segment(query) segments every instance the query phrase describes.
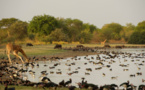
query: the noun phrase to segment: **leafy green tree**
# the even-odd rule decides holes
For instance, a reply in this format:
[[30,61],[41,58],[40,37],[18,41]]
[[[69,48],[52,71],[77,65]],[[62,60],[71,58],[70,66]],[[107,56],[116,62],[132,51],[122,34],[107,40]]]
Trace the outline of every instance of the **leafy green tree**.
[[92,37],[92,35],[89,29],[88,29],[81,31],[80,36],[79,42],[80,41],[82,43],[89,43],[91,41]]
[[36,34],[36,33],[40,35],[49,35],[54,29],[55,31],[55,27],[56,28],[58,24],[56,19],[52,16],[46,15],[42,15],[44,16],[34,16],[32,20],[31,20],[29,25],[28,28],[28,33],[32,33]]
[[2,29],[1,31],[0,29],[0,43],[2,43],[6,40],[7,36],[7,31]]
[[1,20],[0,21],[0,30],[5,30],[3,31],[8,33],[7,34],[5,33],[8,37],[10,36],[9,31],[10,33],[10,29],[9,29],[11,25],[17,21],[21,21],[15,18],[5,18]]
[[32,34],[28,34],[28,38],[31,40],[34,40],[35,39],[35,35],[31,33]]
[[89,23],[85,23],[84,25],[83,23],[83,29],[90,29],[91,34],[92,33],[98,29],[96,26],[88,24]]
[[[89,23],[85,24],[81,21],[77,19],[73,19],[69,18],[66,19],[62,18],[57,18],[58,22],[59,29],[60,28],[61,28],[63,32],[67,35],[68,39],[69,42],[74,41],[80,41],[80,37],[83,36],[79,34],[82,34],[80,33],[86,30],[87,29],[92,35],[94,31],[97,30],[96,26],[88,24]],[[84,41],[83,40],[82,38],[82,40],[84,43],[85,41]],[[85,39],[84,39],[84,40],[87,40]]]
[[135,31],[131,36],[128,42],[128,43],[133,44],[145,44],[145,31],[140,31],[142,32],[138,31]]
[[115,23],[111,23],[109,24],[105,24],[102,28],[102,33],[105,38],[109,40],[109,39],[120,40],[121,38],[120,33],[123,29],[123,26],[119,25],[121,24]]
[[135,31],[133,33],[130,37],[128,43],[133,44],[145,44],[145,21],[141,21],[143,22],[139,22],[135,29]]
[[102,30],[101,34],[102,32],[101,36],[105,39],[109,40],[113,38],[113,33],[112,29],[108,28],[102,29]]
[[59,26],[57,27],[62,29],[64,33],[67,33],[68,29],[67,26],[66,19],[62,18],[57,18],[58,25]]
[[20,21],[18,19],[14,18],[5,18],[1,20],[0,21],[0,26],[1,30],[3,28],[8,28],[14,23],[17,21]]
[[102,30],[98,29],[99,30],[94,31],[92,35],[93,35],[91,41],[91,43],[99,43],[106,39],[106,37],[105,39],[102,33]]
[[125,41],[128,41],[130,37],[134,31],[135,30],[135,26],[131,23],[127,23],[126,26],[124,26],[122,31],[120,33],[122,39],[123,37]]
[[9,30],[10,28],[10,38],[13,38],[17,40],[21,40],[25,38],[27,35],[27,30],[28,24],[26,22],[18,21],[14,23],[10,26]]
[[66,36],[62,31],[61,29],[55,29],[54,32],[53,30],[49,36],[49,40],[52,41],[66,41],[67,37]]
[[143,22],[139,22],[135,29],[135,30],[139,31],[143,31],[141,30],[145,31],[145,21],[141,21]]
[[82,31],[82,25],[83,25],[82,21],[81,21],[77,19],[73,19],[73,20],[69,18],[67,20],[66,18],[66,22],[65,20],[67,27],[66,31],[67,30],[66,32],[65,30],[65,34],[67,34],[69,38],[70,43],[72,41],[78,41],[80,32]]

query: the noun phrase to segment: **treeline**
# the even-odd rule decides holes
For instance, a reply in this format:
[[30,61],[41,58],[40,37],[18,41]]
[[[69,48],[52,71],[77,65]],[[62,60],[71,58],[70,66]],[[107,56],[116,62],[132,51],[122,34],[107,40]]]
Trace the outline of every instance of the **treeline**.
[[51,42],[54,41],[62,41],[71,42],[78,41],[81,43],[99,43],[107,39],[107,42],[112,43],[116,43],[114,42],[121,43],[140,44],[145,44],[145,21],[139,22],[137,26],[134,26],[134,25],[130,23],[126,24],[126,26],[123,26],[118,23],[112,23],[106,24],[100,29],[95,26],[95,25],[87,23],[83,23],[82,21],[78,19],[74,19],[68,18],[67,19],[61,18],[56,18],[52,16],[48,15],[37,15],[39,16],[34,16],[32,20],[30,22],[26,22],[19,20],[15,18],[5,18],[1,20],[0,21],[0,43],[12,42],[17,41],[25,41],[29,40],[34,41]]

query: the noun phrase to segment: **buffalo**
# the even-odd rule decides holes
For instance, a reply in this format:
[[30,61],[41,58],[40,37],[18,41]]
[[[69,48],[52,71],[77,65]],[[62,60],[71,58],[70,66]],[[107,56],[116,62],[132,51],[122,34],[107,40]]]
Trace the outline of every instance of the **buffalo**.
[[83,48],[85,46],[81,45],[77,45],[77,48]]
[[33,46],[33,44],[31,43],[27,43],[26,46]]
[[62,49],[62,45],[60,44],[56,44],[54,48],[55,49]]

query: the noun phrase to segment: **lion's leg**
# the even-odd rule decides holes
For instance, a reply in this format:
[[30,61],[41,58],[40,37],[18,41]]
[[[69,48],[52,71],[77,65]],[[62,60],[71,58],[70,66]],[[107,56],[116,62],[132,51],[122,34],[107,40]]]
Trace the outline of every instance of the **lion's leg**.
[[13,51],[13,53],[16,57],[20,58],[20,59],[22,62],[23,63],[25,62],[23,61],[21,55],[20,57],[16,51]]

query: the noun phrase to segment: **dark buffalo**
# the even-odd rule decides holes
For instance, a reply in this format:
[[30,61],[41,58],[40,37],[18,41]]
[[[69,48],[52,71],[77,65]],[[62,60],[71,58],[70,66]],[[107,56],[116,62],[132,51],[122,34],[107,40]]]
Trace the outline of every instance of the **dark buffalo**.
[[29,43],[27,43],[26,46],[33,46],[33,44]]
[[55,49],[62,49],[62,45],[60,44],[56,44],[54,48]]
[[77,45],[77,48],[83,48],[85,46],[81,45]]
[[104,48],[111,48],[111,46],[109,45],[104,45]]
[[123,45],[121,46],[115,46],[115,48],[121,48],[119,49],[124,48],[126,47]]

